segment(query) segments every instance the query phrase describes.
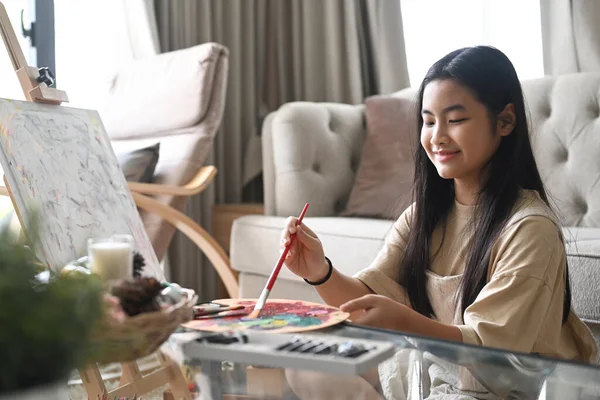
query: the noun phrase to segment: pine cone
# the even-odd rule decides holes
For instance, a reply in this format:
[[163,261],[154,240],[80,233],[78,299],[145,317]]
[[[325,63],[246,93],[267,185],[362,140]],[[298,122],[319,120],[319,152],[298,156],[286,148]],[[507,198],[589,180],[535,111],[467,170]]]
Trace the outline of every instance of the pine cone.
[[150,277],[143,277],[130,280],[124,280],[118,285],[112,288],[111,293],[120,299],[121,306],[127,315],[132,316],[142,313],[160,310],[160,306],[156,299],[162,290],[162,285],[157,279]]
[[140,277],[145,266],[146,265],[144,257],[138,252],[134,252],[133,263],[133,276],[136,277]]

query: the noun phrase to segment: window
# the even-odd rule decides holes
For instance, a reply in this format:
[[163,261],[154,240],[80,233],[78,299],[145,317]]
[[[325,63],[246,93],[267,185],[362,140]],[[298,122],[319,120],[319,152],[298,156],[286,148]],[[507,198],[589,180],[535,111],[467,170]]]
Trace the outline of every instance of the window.
[[[35,60],[35,53],[32,48],[28,39],[21,34],[21,10],[23,10],[23,16],[25,28],[29,28],[29,21],[33,20],[32,9],[28,0],[2,0],[16,35],[19,40],[19,44],[29,65],[36,65]],[[25,98],[15,72],[7,51],[2,41],[0,52],[0,97],[5,98],[21,100],[25,100]]]
[[476,45],[491,45],[503,51],[512,62],[521,80],[536,78],[544,76],[543,64],[540,6],[538,0],[399,0],[401,3],[408,67],[411,86],[418,86],[431,65],[446,54],[458,48]]
[[85,1],[77,0],[55,0],[56,68],[58,88],[66,91],[69,97],[69,105],[80,108],[98,109],[109,86],[110,81],[119,65],[131,59],[130,45],[127,36],[125,16],[122,0]]

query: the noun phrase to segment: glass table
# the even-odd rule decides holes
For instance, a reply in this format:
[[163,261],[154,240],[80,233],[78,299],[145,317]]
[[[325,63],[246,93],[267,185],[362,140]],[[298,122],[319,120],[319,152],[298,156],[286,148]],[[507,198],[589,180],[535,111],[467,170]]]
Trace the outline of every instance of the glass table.
[[[304,398],[349,399],[358,398],[431,399],[600,399],[600,366],[450,342],[360,326],[346,322],[331,328],[296,335],[261,332],[250,332],[246,335],[218,335],[228,343],[209,343],[212,334],[181,330],[169,340],[182,362],[194,371],[193,380],[199,392],[197,399],[248,399],[269,398],[292,399]],[[327,352],[319,354],[301,353],[302,349],[308,349],[307,336],[313,339],[312,344],[332,344]],[[342,353],[353,347],[358,352],[356,357],[342,357]],[[360,354],[361,349],[372,349],[371,354]]]

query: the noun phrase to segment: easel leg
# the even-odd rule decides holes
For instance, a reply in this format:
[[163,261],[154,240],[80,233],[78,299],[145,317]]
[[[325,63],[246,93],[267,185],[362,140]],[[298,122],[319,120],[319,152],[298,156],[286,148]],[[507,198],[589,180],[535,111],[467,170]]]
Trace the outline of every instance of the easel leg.
[[188,388],[187,382],[179,365],[159,350],[157,354],[162,367],[168,368],[168,382],[172,394],[176,400],[184,399],[187,400],[192,400],[192,396]]
[[93,364],[79,371],[82,381],[84,387],[88,395],[88,399],[94,400],[104,398],[102,397],[108,394],[108,393],[101,375],[97,366],[98,365]]
[[122,374],[119,387],[128,383],[133,383],[142,379],[142,375],[140,371],[136,361],[131,362],[121,363],[122,369]]
[[114,397],[118,398],[125,397],[131,398],[135,395],[139,397],[155,389],[167,384],[175,400],[192,400],[193,398],[188,389],[187,383],[179,365],[160,351],[156,353],[160,362],[160,368],[144,376],[141,372],[136,361],[121,363],[122,371],[119,387],[113,390],[108,391],[103,381],[97,365],[93,364],[80,371],[84,387],[88,395],[88,400],[96,400],[101,399],[105,396],[110,399]]

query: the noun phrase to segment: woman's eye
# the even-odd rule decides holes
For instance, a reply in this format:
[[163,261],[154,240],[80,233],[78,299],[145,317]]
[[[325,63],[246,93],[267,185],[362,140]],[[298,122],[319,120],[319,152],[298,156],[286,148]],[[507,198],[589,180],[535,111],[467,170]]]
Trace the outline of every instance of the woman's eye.
[[463,118],[459,119],[449,120],[450,123],[454,123],[454,124],[463,122],[467,120],[467,118]]
[[428,121],[424,121],[424,125],[428,127],[430,127],[434,125],[434,122]]

